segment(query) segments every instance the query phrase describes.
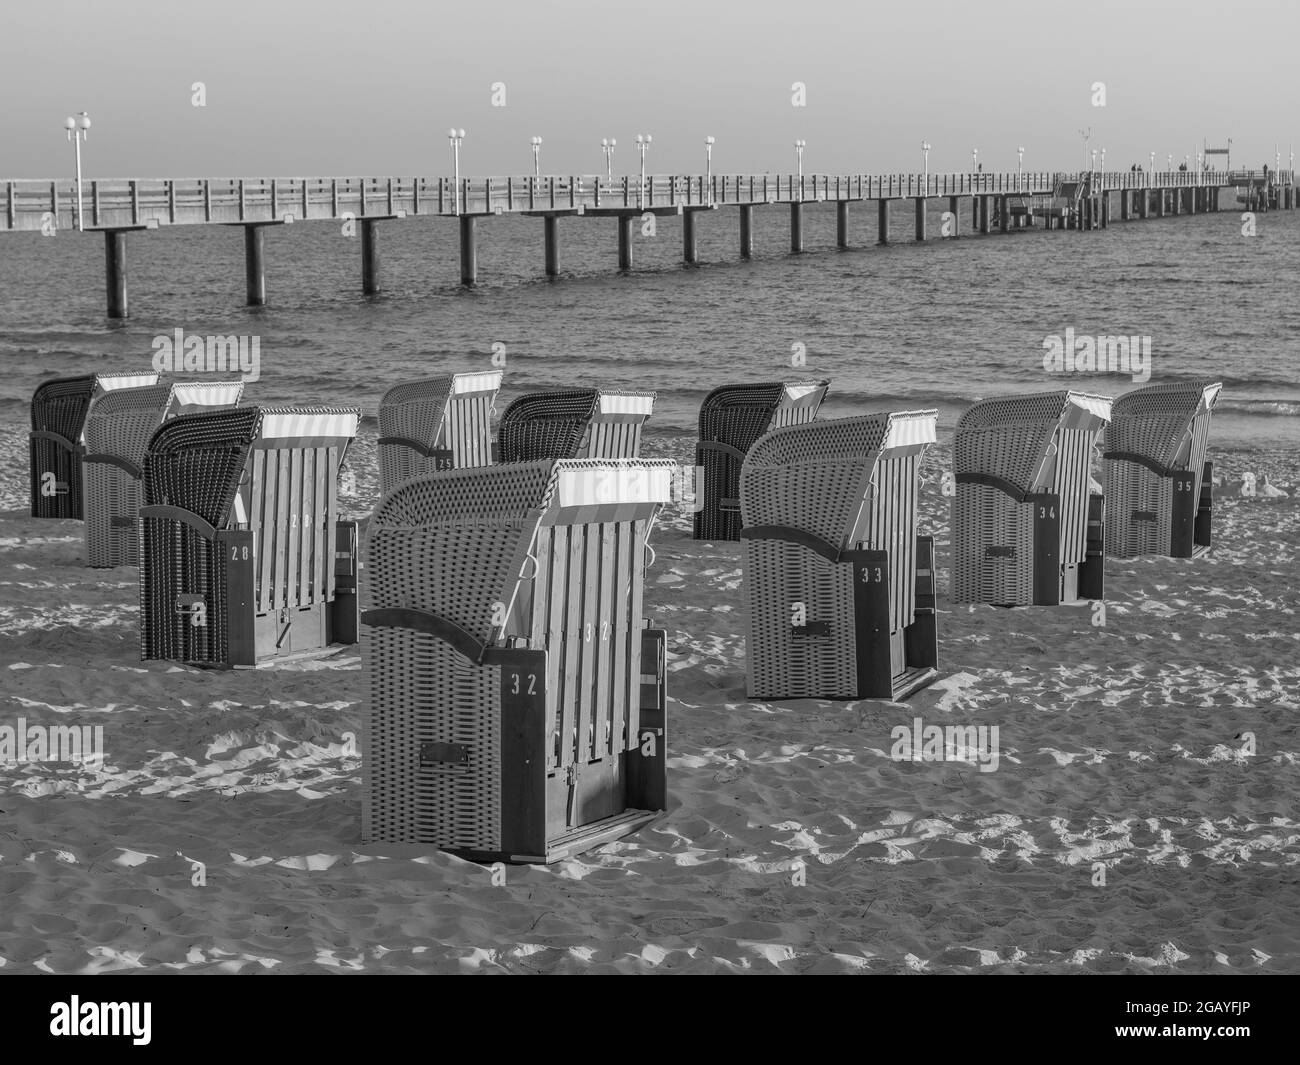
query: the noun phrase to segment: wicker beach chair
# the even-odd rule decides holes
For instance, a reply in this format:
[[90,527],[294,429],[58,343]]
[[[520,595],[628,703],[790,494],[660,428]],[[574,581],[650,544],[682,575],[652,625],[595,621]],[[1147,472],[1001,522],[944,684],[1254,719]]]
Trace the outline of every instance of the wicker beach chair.
[[501,370],[441,376],[399,384],[385,393],[379,409],[379,453],[381,494],[404,481],[437,470],[487,466],[492,460],[491,416],[502,377]]
[[151,371],[92,374],[46,381],[36,389],[31,402],[29,444],[31,516],[39,518],[62,518],[81,519],[83,514],[82,462],[86,413],[95,397],[112,390],[153,385],[158,381],[158,373]]
[[380,499],[367,530],[362,648],[369,688],[369,714],[363,754],[363,841],[425,843],[478,860],[548,863],[634,832],[666,807],[665,734],[665,634],[642,621],[643,574],[651,525],[670,494],[672,463],[665,461],[605,460],[543,460],[432,474],[400,485]]
[[138,564],[141,463],[152,434],[165,420],[185,413],[236,406],[242,394],[242,381],[160,384],[103,392],[91,402],[85,421],[85,454],[83,459],[86,560],[91,568]]
[[962,414],[954,433],[954,470],[956,485],[952,524],[953,558],[953,602],[1010,606],[1053,605],[1103,598],[1103,497],[1092,491],[1092,461],[1097,439],[1110,416],[1111,399],[1074,390],[981,400]]
[[268,659],[338,643],[357,642],[356,523],[337,520],[339,468],[358,427],[359,408],[330,406],[248,406],[179,416],[163,423],[152,436],[142,466],[141,544],[141,613],[142,657],[220,666],[251,666]]
[[1128,393],[1115,400],[1112,419],[1105,436],[1105,483],[1110,512],[1106,525],[1106,551],[1119,559],[1158,554],[1179,558],[1197,557],[1209,548],[1211,541],[1212,491],[1212,463],[1206,460],[1211,413],[1221,392],[1222,383],[1205,381],[1188,384],[1148,386]]
[[518,398],[507,407],[501,419],[497,456],[502,463],[548,459],[606,458],[636,458],[639,453],[642,426],[652,413],[655,393],[634,391],[585,390],[534,392]]
[[934,596],[933,537],[917,535],[918,464],[927,447],[935,440],[937,412],[928,410],[819,421],[773,430],[758,440],[746,454],[739,487],[744,584],[748,610],[748,693],[754,698],[902,699],[937,678],[937,637]]
[[755,441],[771,429],[813,421],[830,384],[826,379],[805,381],[731,385],[715,388],[704,400],[699,415],[699,439],[696,450],[696,511],[694,515],[694,536],[695,540],[728,541],[739,540],[741,525],[738,496],[740,471],[746,454]]

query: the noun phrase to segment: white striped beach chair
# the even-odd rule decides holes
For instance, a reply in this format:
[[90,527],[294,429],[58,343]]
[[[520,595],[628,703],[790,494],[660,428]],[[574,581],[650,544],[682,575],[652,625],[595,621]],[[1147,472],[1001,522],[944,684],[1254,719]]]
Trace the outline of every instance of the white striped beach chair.
[[956,486],[952,523],[954,603],[982,603],[1006,606],[1055,605],[1103,598],[1103,495],[1092,490],[1093,453],[1111,412],[1110,398],[1076,391],[1058,391],[980,401],[963,413],[954,432],[954,470]]
[[242,394],[242,381],[162,384],[110,390],[99,394],[90,404],[85,421],[85,454],[83,459],[86,560],[90,567],[110,567],[138,564],[139,533],[138,522],[141,493],[141,465],[150,439],[158,426],[171,417],[202,410],[236,406]]
[[379,409],[379,440],[380,482],[382,494],[403,481],[437,470],[488,466],[492,461],[491,418],[502,378],[501,370],[439,376],[400,384],[385,393]]
[[933,537],[917,535],[918,463],[935,438],[937,411],[925,410],[819,421],[772,430],[748,451],[740,476],[741,538],[745,595],[748,608],[748,694],[755,698],[903,699],[937,678]]
[[141,657],[222,666],[254,666],[263,661],[331,645],[357,642],[357,523],[338,520],[338,474],[361,417],[359,408],[328,406],[248,406],[179,416],[163,423],[151,437],[142,466],[141,545]]
[[84,513],[82,458],[85,452],[84,432],[86,415],[93,400],[108,391],[157,384],[158,374],[152,370],[104,373],[55,379],[42,383],[34,392],[30,408],[29,459],[31,516],[39,518],[81,519]]
[[1147,555],[1193,558],[1205,552],[1211,544],[1212,493],[1212,463],[1206,460],[1211,413],[1223,388],[1220,382],[1203,381],[1190,384],[1156,385],[1135,390],[1116,399],[1105,441],[1105,472],[1109,514],[1106,527],[1106,552],[1124,559]]
[[738,541],[741,525],[738,496],[740,471],[746,454],[755,441],[771,429],[813,421],[829,386],[827,379],[722,386],[711,391],[701,406],[696,454],[696,511],[694,515],[694,539],[712,541]]
[[653,411],[655,392],[586,389],[531,393],[518,398],[507,407],[501,419],[498,446],[498,460],[503,463],[544,459],[610,458],[638,458],[643,426]]
[[665,636],[642,621],[643,587],[649,535],[657,513],[670,499],[672,462],[629,460],[542,460],[431,474],[400,485],[380,499],[367,530],[362,648],[369,693],[367,736],[363,748],[363,841],[425,843],[477,860],[548,863],[636,831],[666,807]]

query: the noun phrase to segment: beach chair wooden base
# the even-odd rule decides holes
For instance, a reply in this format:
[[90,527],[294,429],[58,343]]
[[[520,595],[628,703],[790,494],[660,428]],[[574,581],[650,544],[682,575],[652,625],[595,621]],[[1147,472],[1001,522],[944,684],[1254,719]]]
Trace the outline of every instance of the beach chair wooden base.
[[[452,623],[422,610],[390,608],[365,611],[363,653],[387,709],[382,715],[372,711],[367,725],[363,813],[363,843],[423,843],[474,861],[546,865],[624,837],[656,819],[667,807],[666,742],[666,632],[656,629],[641,630],[639,715],[629,723],[629,739],[591,745],[592,758],[560,764],[556,756],[556,693],[547,689],[548,652],[540,649],[489,647],[477,663],[451,645],[457,639]],[[381,674],[374,668],[379,660],[413,662],[413,670]]]
[[[142,605],[150,623],[142,626],[142,659],[169,659],[199,666],[224,668],[253,667],[335,645],[356,644],[358,637],[357,563],[358,533],[356,521],[336,522],[334,562],[335,598],[305,606],[259,609],[256,587],[254,534],[247,530],[213,530],[202,518],[180,508],[165,505],[140,508],[146,558],[153,560],[142,575]],[[188,560],[184,567],[168,566],[173,553]],[[167,599],[170,610],[161,609]]]
[[[746,573],[782,573],[781,587],[757,587],[750,589],[750,659],[748,696],[768,700],[815,698],[842,700],[871,699],[902,700],[937,680],[937,633],[933,563],[933,536],[916,537],[916,593],[912,624],[901,629],[891,628],[890,578],[894,571],[888,551],[864,549],[839,550],[806,532],[773,526],[742,529],[741,537],[748,553]],[[791,621],[791,605],[801,606],[802,624]],[[774,596],[790,602],[770,602]]]

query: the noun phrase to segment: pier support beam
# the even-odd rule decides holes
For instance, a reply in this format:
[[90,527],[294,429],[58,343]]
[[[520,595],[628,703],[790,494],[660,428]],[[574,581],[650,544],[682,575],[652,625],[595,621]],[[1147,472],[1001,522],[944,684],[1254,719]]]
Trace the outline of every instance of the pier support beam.
[[739,207],[740,235],[740,255],[742,259],[751,259],[753,252],[753,205],[743,205]]
[[1110,192],[1102,191],[1100,199],[1100,206],[1101,228],[1108,229],[1110,224],[1111,202]]
[[803,252],[803,240],[802,229],[803,207],[802,202],[797,200],[790,203],[790,245],[792,254],[799,254]]
[[377,231],[378,219],[362,219],[361,237],[362,279],[363,295],[375,295],[380,291],[379,274],[379,261],[377,241]]
[[698,261],[698,250],[695,225],[695,211],[686,208],[682,215],[683,257],[684,264],[696,265]]
[[889,201],[885,199],[881,199],[877,201],[878,209],[878,245],[889,245],[889,217],[888,213]]
[[971,233],[980,232],[981,210],[981,198],[977,195],[972,195],[972,216]]
[[1008,207],[1008,197],[1002,194],[998,199],[999,223],[1001,233],[1008,233],[1010,229]]
[[108,318],[123,319],[128,317],[126,238],[126,230],[104,230],[105,242],[107,313]]
[[915,197],[915,240],[918,242],[925,242],[926,238],[926,227],[927,201],[926,197]]
[[548,278],[554,278],[558,276],[560,259],[559,254],[558,224],[558,215],[544,215],[543,219],[544,227],[544,255],[545,273]]
[[620,271],[630,271],[633,265],[632,250],[632,227],[635,216],[625,214],[617,215],[618,235],[618,262]]
[[459,218],[460,256],[461,284],[469,287],[477,282],[476,219],[475,215],[461,214]]
[[842,250],[848,248],[849,200],[839,200],[836,205],[836,217],[837,247]]
[[254,224],[244,225],[246,281],[246,301],[248,306],[264,306],[266,301],[266,281],[264,261],[264,235],[262,226]]

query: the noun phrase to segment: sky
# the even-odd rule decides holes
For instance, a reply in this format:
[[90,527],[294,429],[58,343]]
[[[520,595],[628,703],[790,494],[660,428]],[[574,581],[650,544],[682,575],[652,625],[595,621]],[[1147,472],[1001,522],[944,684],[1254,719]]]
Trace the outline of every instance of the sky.
[[1232,164],[1257,168],[1300,148],[1300,112],[1295,93],[1300,0],[1264,0],[1232,5],[1201,0],[1099,0],[1093,3],[820,0],[489,0],[256,0],[117,0],[6,2],[0,19],[0,179],[70,177],[74,153],[63,132],[64,117],[85,109],[93,121],[85,153],[85,177],[248,177],[449,175],[448,127],[464,128],[462,175],[531,174],[531,137],[540,135],[542,172],[562,174],[603,172],[602,137],[616,139],[615,172],[636,172],[635,135],[651,134],[648,171],[702,173],[706,136],[714,136],[713,170],[730,173],[788,172],[795,167],[794,140],[805,139],[804,172],[868,173],[922,170],[922,141],[930,142],[930,172],[970,170],[974,148],[985,170],[1014,171],[1023,145],[1025,169],[1077,169],[1088,150],[1105,148],[1107,169],[1193,157],[1206,140],[1219,147],[1232,137]]

